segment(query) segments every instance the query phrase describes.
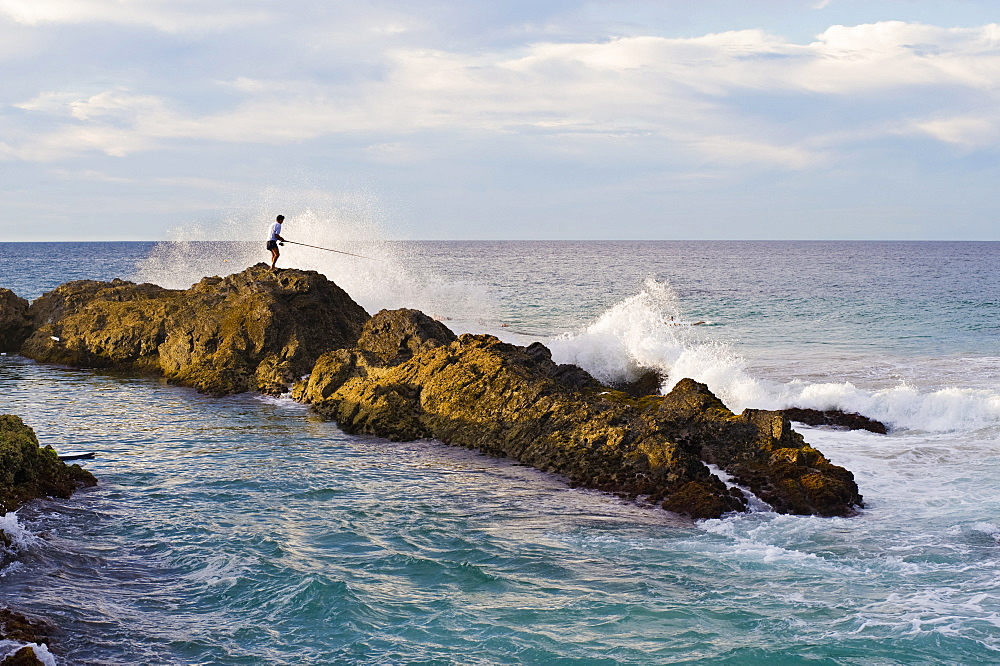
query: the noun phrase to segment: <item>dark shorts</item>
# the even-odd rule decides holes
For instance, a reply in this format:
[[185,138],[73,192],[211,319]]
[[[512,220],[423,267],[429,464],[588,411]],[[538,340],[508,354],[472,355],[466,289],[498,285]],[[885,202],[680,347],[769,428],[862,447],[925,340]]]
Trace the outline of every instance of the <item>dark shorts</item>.
[[269,250],[277,250],[278,248],[277,241],[272,240],[268,240],[266,245],[266,249]]

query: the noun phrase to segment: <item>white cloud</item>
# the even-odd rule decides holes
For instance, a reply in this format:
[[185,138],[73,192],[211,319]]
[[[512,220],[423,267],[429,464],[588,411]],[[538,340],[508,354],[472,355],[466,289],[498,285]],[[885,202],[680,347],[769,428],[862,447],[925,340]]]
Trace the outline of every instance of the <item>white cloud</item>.
[[969,149],[974,149],[997,143],[1000,139],[1000,119],[978,116],[956,116],[948,118],[940,118],[913,122],[910,127],[911,131],[928,135],[940,141]]
[[192,0],[0,0],[0,13],[19,23],[32,26],[49,23],[75,23],[98,22],[145,25],[168,32],[175,32],[187,29],[210,30],[223,29],[245,24],[266,21],[271,14],[261,10],[249,10],[239,3],[232,3],[227,8],[226,3],[215,0],[209,3]]
[[[45,92],[17,107],[54,120],[56,129],[28,135],[5,150],[26,159],[52,159],[94,150],[117,156],[164,146],[177,139],[276,144],[305,141],[327,134],[367,132],[398,135],[421,131],[540,132],[554,136],[601,135],[610,139],[649,135],[665,139],[697,159],[736,166],[755,163],[801,169],[827,159],[838,138],[880,131],[889,135],[903,126],[955,145],[996,143],[995,121],[950,108],[942,89],[966,89],[995,105],[1000,84],[1000,26],[993,24],[974,29],[947,29],[896,21],[850,27],[832,26],[807,45],[795,44],[758,30],[723,32],[687,39],[641,36],[590,43],[541,43],[506,52],[468,54],[434,49],[398,49],[382,54],[380,77],[336,85],[303,79],[260,79],[242,76],[220,85],[243,98],[235,106],[195,115],[166,98],[120,87],[87,96],[59,91]],[[897,117],[896,129],[883,118],[847,131],[817,125],[798,127],[777,102],[752,116],[741,107],[740,98],[746,94],[863,97],[868,105],[884,99],[882,114]],[[0,8],[18,6],[28,21],[31,16],[74,16],[90,8],[126,5],[149,12],[164,9],[165,2],[42,2],[32,15],[26,3],[0,0]],[[894,91],[920,91],[935,108],[932,120],[914,119],[907,109],[893,107]],[[406,159],[403,141],[386,140],[368,152],[384,163]]]

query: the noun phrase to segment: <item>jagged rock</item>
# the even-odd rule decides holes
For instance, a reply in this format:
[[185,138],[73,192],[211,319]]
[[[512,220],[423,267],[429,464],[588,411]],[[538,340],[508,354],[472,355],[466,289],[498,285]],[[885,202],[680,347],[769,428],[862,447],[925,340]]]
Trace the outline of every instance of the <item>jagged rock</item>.
[[32,646],[26,645],[18,650],[13,654],[6,657],[0,662],[0,666],[44,666],[44,662],[37,656]]
[[19,612],[6,608],[0,608],[0,638],[35,644],[48,643],[55,629],[49,622],[38,618],[31,618]]
[[307,373],[322,352],[355,345],[369,315],[341,289],[317,272],[288,269],[275,273],[262,263],[227,277],[207,277],[187,290],[171,290],[149,284],[136,284],[120,280],[109,282],[79,281],[66,283],[35,301],[29,309],[36,329],[21,347],[21,354],[39,361],[89,367],[112,367],[163,374],[170,380],[217,396],[252,390],[273,394],[284,392],[292,381]]
[[55,497],[68,498],[78,487],[96,485],[96,478],[78,465],[67,465],[58,459],[56,452],[50,447],[41,447],[32,428],[24,424],[19,417],[12,415],[0,415],[0,510],[5,512],[14,510],[26,501],[43,497]]
[[780,411],[791,421],[795,421],[812,426],[830,426],[852,430],[864,430],[879,434],[887,434],[888,430],[884,424],[857,413],[851,413],[838,410],[819,410],[804,408],[788,408]]
[[[41,448],[33,430],[14,415],[0,415],[0,514],[15,510],[27,501],[44,497],[69,497],[77,488],[95,485],[97,481],[89,472],[76,465],[65,465],[51,447]],[[54,627],[44,620],[29,617],[8,608],[0,608],[0,640],[6,640],[39,644],[48,643]],[[43,664],[30,646],[25,646],[0,661],[0,665],[13,666]],[[5,532],[0,531],[0,567],[5,566],[17,555]]]
[[[20,643],[32,643],[36,645],[48,644],[55,628],[44,620],[28,617],[18,612],[5,608],[0,608],[0,640],[16,641]],[[0,666],[41,666],[45,663],[38,657],[34,649],[29,645],[25,645],[16,651],[0,661]]]
[[18,351],[24,341],[30,334],[32,329],[30,317],[28,313],[29,307],[28,301],[18,296],[8,289],[0,288],[0,352],[12,353]]
[[707,469],[705,462],[716,464],[756,491],[780,512],[848,516],[862,500],[849,472],[831,464],[793,432],[779,413],[748,410],[742,416],[733,415],[703,384],[683,379],[668,396],[633,397],[603,387],[582,369],[554,365],[548,350],[538,343],[527,348],[513,346],[488,335],[464,335],[453,342],[420,351],[401,363],[389,366],[369,350],[342,350],[322,355],[308,381],[298,385],[293,395],[349,432],[371,434],[399,441],[428,438],[511,458],[567,477],[572,484],[625,494],[648,496],[668,509],[697,518],[717,517],[728,511],[745,510],[743,494],[730,489]]
[[399,309],[394,311],[382,310],[366,323],[357,344],[358,348],[373,353],[386,364],[393,365],[406,361],[415,354],[428,349],[450,343],[456,339],[455,334],[442,323],[417,310],[411,309]]
[[685,378],[659,404],[659,417],[666,419],[668,436],[699,452],[701,460],[716,465],[732,476],[734,482],[748,489],[779,512],[799,515],[844,516],[855,514],[862,500],[851,472],[833,464],[792,429],[789,420],[777,411],[747,409],[736,417],[704,385]]

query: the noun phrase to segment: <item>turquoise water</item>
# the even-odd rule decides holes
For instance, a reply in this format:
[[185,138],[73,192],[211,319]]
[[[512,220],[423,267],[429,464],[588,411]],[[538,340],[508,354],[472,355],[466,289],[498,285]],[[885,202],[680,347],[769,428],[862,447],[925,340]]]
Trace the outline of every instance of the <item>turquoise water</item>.
[[[69,500],[34,503],[18,512],[19,561],[0,573],[0,601],[50,618],[62,628],[54,653],[67,664],[316,664],[983,663],[1000,661],[1000,375],[997,265],[1000,244],[766,243],[411,243],[375,248],[391,267],[376,270],[311,254],[287,258],[325,270],[370,309],[408,304],[436,311],[458,330],[488,330],[513,340],[544,339],[558,355],[600,372],[626,374],[638,360],[705,380],[734,407],[802,404],[859,409],[891,423],[890,436],[801,428],[807,440],[856,474],[868,508],[852,520],[791,517],[764,512],[695,523],[599,493],[569,489],[559,479],[526,467],[429,442],[399,444],[345,435],[289,400],[243,395],[219,400],[148,378],[44,366],[14,356],[0,357],[1,411],[19,414],[56,448],[97,449],[99,457],[86,463],[102,482]],[[25,257],[19,269],[5,262],[0,283],[30,297],[73,278],[153,277],[173,250],[148,244],[6,244],[4,254]],[[201,251],[199,261],[246,265],[241,246]],[[172,262],[178,282],[215,270]],[[707,321],[698,327],[663,324]]]

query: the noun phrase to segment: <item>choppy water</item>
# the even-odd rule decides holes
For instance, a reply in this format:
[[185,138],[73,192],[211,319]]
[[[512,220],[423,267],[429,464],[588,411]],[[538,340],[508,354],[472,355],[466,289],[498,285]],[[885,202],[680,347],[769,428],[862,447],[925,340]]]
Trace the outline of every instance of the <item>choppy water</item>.
[[[694,524],[595,492],[568,489],[560,480],[529,468],[428,442],[401,444],[348,436],[291,402],[246,395],[217,400],[152,379],[38,365],[17,357],[0,357],[1,410],[19,414],[56,448],[96,449],[101,456],[86,463],[102,483],[66,501],[38,502],[0,521],[20,541],[20,561],[0,574],[0,601],[50,617],[63,629],[55,652],[60,663],[236,664],[417,663],[461,664],[838,663],[980,663],[1000,661],[1000,289],[998,243],[369,243],[362,249],[376,261],[363,262],[316,251],[284,251],[287,264],[323,270],[368,308],[412,306],[441,315],[458,331],[489,331],[516,342],[544,339],[560,360],[573,360],[606,377],[626,375],[641,363],[707,381],[733,408],[791,405],[856,409],[892,424],[890,436],[801,428],[807,440],[856,474],[868,508],[856,519],[823,519],[759,513]],[[0,283],[31,299],[69,279],[125,276],[185,287],[201,275],[232,272],[260,258],[258,244],[5,244]]]

